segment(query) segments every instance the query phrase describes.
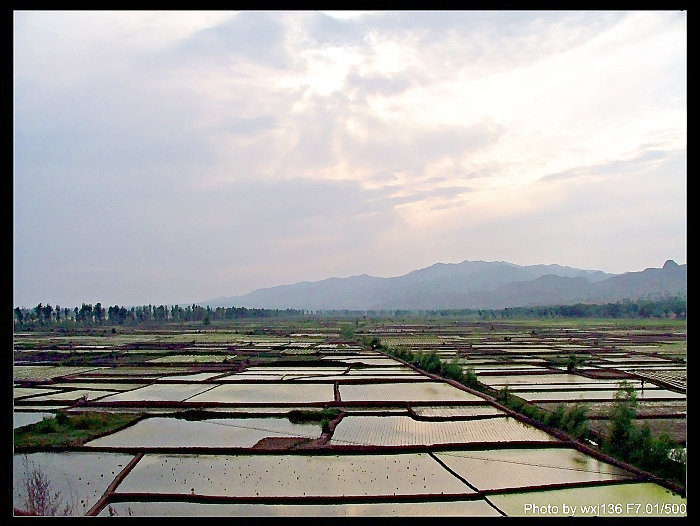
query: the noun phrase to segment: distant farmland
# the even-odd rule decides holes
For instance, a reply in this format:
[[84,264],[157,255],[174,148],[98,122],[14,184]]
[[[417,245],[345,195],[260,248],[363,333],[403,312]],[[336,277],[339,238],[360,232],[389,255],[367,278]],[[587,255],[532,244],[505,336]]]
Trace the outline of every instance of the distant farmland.
[[[54,511],[78,515],[255,515],[318,516],[367,515],[533,516],[524,503],[550,503],[549,515],[561,515],[565,504],[620,503],[619,515],[686,515],[683,454],[686,430],[686,327],[685,320],[558,322],[536,319],[484,321],[455,317],[305,318],[298,316],[150,328],[88,327],[64,333],[49,330],[14,333],[14,513],[33,512],[27,475],[41,473],[55,494]],[[632,426],[648,426],[652,437],[670,431],[675,461],[658,472],[602,451],[623,380],[636,395]],[[574,430],[572,408],[583,408],[585,415]]]

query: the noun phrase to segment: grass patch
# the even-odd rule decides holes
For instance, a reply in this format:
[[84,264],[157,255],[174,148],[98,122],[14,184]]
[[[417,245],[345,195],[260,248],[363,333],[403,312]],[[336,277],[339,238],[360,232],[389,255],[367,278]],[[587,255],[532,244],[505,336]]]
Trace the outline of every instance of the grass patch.
[[54,417],[44,417],[41,421],[31,425],[21,427],[14,430],[14,451],[50,449],[58,447],[68,447],[81,445],[88,441],[98,437],[118,430],[139,420],[143,416],[139,414],[127,413],[100,413],[90,412],[74,415],[61,411]]
[[293,424],[308,424],[321,425],[324,432],[329,430],[329,422],[337,418],[341,411],[338,409],[327,408],[329,409],[315,410],[293,410],[288,413],[287,417]]

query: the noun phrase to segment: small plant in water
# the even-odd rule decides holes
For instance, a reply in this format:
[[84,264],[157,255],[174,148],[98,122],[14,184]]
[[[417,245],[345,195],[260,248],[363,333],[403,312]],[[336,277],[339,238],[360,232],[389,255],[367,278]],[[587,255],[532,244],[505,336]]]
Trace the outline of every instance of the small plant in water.
[[23,468],[21,488],[23,492],[20,498],[23,511],[31,515],[43,516],[72,515],[74,511],[74,507],[71,503],[63,504],[63,498],[60,491],[55,491],[50,481],[45,473],[33,462],[28,459],[26,455],[23,458]]
[[[108,506],[108,510],[109,516],[118,516],[119,514],[114,508],[111,504],[109,505]],[[128,516],[132,516],[133,512],[132,508],[128,507],[126,511],[128,515]]]

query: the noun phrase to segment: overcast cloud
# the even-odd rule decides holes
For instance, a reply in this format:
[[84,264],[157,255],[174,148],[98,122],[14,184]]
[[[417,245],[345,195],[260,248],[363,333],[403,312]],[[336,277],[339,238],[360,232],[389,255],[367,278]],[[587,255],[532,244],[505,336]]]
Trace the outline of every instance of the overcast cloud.
[[29,307],[41,302],[73,307],[83,302],[126,305],[188,303],[249,292],[257,288],[359,274],[391,277],[436,263],[468,260],[507,261],[522,265],[551,263],[615,273],[660,267],[667,258],[686,263],[687,16],[679,11],[465,11],[344,13],[304,11],[182,12],[135,11],[14,11],[14,304]]

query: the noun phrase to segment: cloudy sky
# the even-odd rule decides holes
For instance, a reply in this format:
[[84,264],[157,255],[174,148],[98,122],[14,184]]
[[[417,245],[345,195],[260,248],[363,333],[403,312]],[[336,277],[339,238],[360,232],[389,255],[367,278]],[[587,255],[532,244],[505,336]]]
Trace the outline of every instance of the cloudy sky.
[[249,292],[257,288],[359,274],[392,277],[439,262],[456,263],[465,260],[506,261],[522,265],[551,263],[616,273],[659,267],[668,259],[686,263],[687,137],[687,12],[677,11],[436,11],[322,12],[14,11],[14,305],[30,307],[41,302],[73,307],[83,302],[126,305],[188,303]]

